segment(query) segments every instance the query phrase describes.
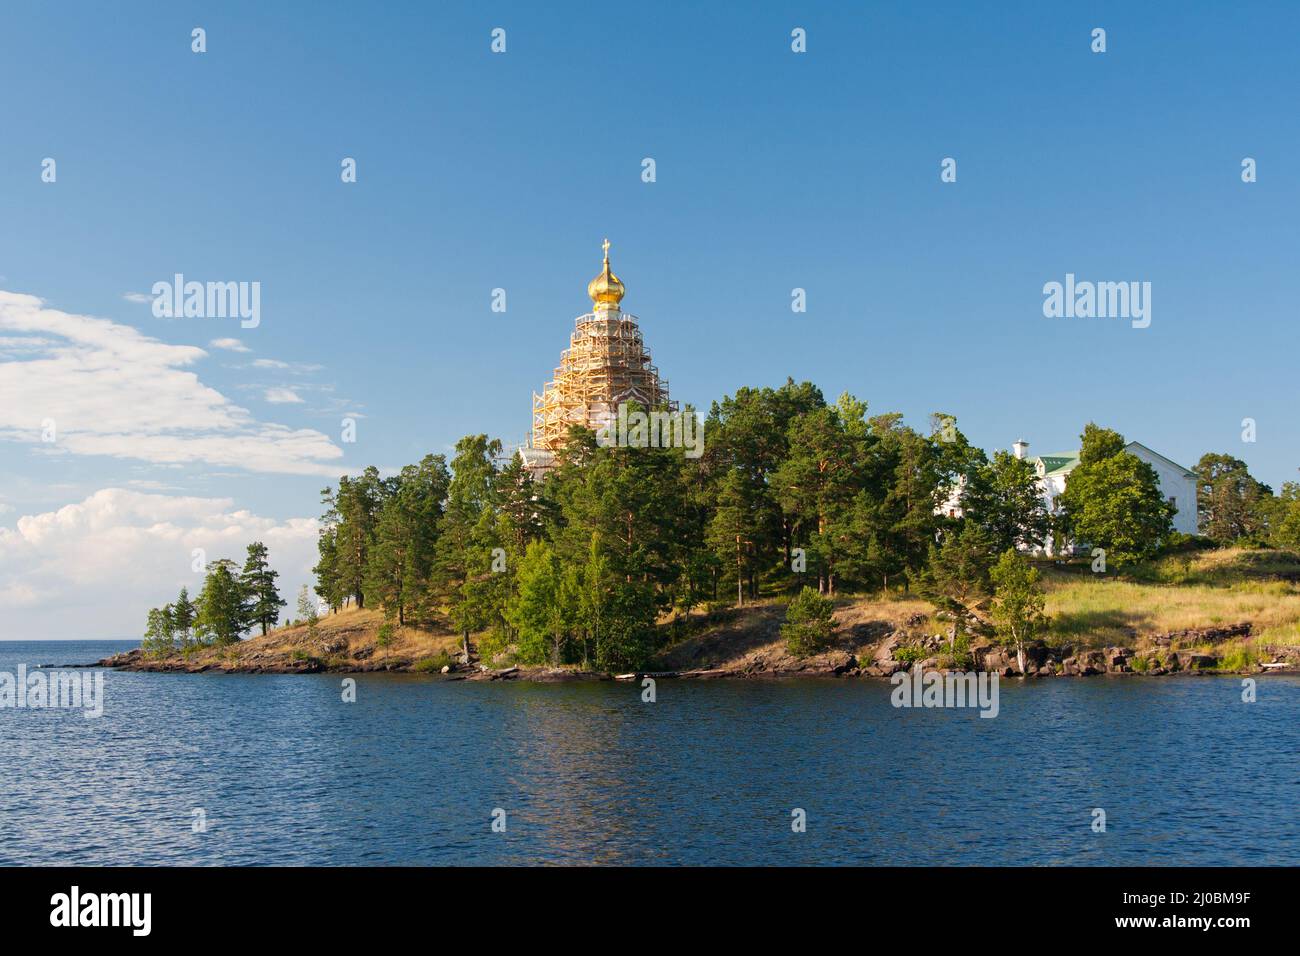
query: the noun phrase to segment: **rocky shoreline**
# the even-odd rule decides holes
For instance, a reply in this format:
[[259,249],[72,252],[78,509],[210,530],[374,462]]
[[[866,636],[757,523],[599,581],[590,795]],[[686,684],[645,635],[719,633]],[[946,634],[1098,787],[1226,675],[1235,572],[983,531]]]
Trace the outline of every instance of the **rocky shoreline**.
[[[1025,673],[1021,675],[1014,650],[980,639],[963,652],[965,667],[954,665],[948,640],[941,635],[917,637],[902,628],[887,628],[885,634],[864,634],[862,625],[848,629],[849,638],[876,637],[876,641],[853,649],[837,649],[806,658],[792,657],[779,642],[762,644],[746,654],[719,661],[703,660],[696,666],[666,666],[618,674],[561,667],[518,667],[492,668],[477,661],[448,663],[432,670],[427,661],[387,655],[377,658],[372,648],[359,649],[343,660],[337,655],[347,647],[328,646],[295,649],[292,653],[267,649],[223,657],[211,655],[151,659],[136,649],[98,661],[96,666],[134,672],[234,674],[307,674],[422,673],[450,680],[557,682],[655,679],[771,679],[804,677],[885,678],[917,666],[936,671],[985,671],[1007,677],[1047,678],[1107,675],[1240,674],[1300,672],[1300,646],[1284,645],[1257,648],[1272,660],[1237,669],[1224,669],[1213,645],[1250,637],[1251,623],[1243,622],[1234,625],[1170,632],[1149,637],[1142,649],[1114,646],[1099,648],[1050,647],[1039,642],[1025,647]],[[711,657],[696,647],[694,657]]]

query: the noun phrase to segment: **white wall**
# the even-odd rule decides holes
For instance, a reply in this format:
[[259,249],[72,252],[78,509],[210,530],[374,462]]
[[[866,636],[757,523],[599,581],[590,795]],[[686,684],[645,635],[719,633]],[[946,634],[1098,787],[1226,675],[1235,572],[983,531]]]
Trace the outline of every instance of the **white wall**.
[[1140,444],[1130,443],[1126,449],[1136,457],[1152,466],[1158,476],[1160,487],[1165,497],[1174,499],[1177,510],[1173,520],[1174,530],[1187,534],[1197,534],[1196,491],[1195,479],[1182,469],[1175,467],[1158,456],[1153,454]]
[[[1136,457],[1152,466],[1157,475],[1160,488],[1166,499],[1173,498],[1177,509],[1173,519],[1173,530],[1187,534],[1197,534],[1196,493],[1195,477],[1150,451],[1138,443],[1132,442],[1125,448]],[[1054,514],[1057,507],[1057,500],[1064,490],[1069,475],[1057,475],[1039,478],[1039,482],[1042,495],[1049,512]],[[1051,535],[1041,545],[1032,550],[1036,553],[1053,555]]]

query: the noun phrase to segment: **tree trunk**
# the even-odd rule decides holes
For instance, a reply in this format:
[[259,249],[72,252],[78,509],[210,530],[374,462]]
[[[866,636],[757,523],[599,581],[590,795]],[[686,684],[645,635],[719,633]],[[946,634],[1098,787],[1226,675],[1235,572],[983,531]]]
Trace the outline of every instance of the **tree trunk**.
[[469,647],[469,630],[464,630],[462,637],[462,651],[464,659],[464,663],[468,664],[470,660]]

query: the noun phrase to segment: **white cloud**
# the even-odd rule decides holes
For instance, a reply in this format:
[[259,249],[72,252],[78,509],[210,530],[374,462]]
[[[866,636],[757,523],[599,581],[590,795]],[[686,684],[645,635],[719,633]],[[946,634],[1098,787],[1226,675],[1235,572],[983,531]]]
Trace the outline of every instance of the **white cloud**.
[[304,400],[291,389],[287,388],[270,388],[265,391],[264,398],[266,402],[277,404],[287,404],[302,403]]
[[107,320],[44,308],[42,299],[0,290],[0,334],[43,337],[54,341],[22,353],[19,359],[0,364],[0,440],[40,444],[44,421],[55,422],[57,444],[41,446],[81,455],[101,455],[166,464],[206,463],[264,472],[338,476],[343,452],[321,431],[257,421],[250,412],[201,382],[195,373],[185,369],[208,355],[200,347],[168,345],[127,326]]
[[193,549],[202,548],[208,561],[228,557],[242,563],[247,545],[256,539],[266,543],[273,567],[280,572],[281,596],[292,604],[299,586],[310,582],[319,525],[315,518],[296,518],[280,521],[233,508],[231,499],[162,495],[109,487],[55,511],[18,518],[14,529],[0,527],[0,608],[6,637],[29,639],[133,637],[141,633],[147,609],[172,601],[182,585],[196,596],[203,576],[191,570]]
[[153,297],[145,293],[133,292],[123,293],[123,299],[129,302],[140,304],[149,303],[153,301]]
[[279,360],[262,358],[254,360],[250,365],[254,368],[263,369],[288,370],[297,373],[307,373],[321,371],[322,365],[306,363],[290,363]]
[[209,346],[213,348],[244,353],[252,351],[237,338],[218,338],[210,341]]

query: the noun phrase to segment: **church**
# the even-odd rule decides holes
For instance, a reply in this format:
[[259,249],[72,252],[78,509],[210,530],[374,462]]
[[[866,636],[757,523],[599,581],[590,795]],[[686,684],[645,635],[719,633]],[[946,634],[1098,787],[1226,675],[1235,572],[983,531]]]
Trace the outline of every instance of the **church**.
[[635,402],[648,409],[665,408],[676,412],[676,404],[670,400],[667,381],[661,378],[645,345],[637,317],[620,309],[626,286],[612,271],[609,255],[610,244],[607,238],[602,245],[604,255],[602,271],[588,283],[587,293],[592,303],[592,310],[576,317],[568,348],[561,353],[560,363],[540,394],[533,393],[531,444],[518,450],[524,465],[537,476],[554,466],[555,454],[564,444],[571,426],[580,425],[595,432],[616,423],[620,403]]

